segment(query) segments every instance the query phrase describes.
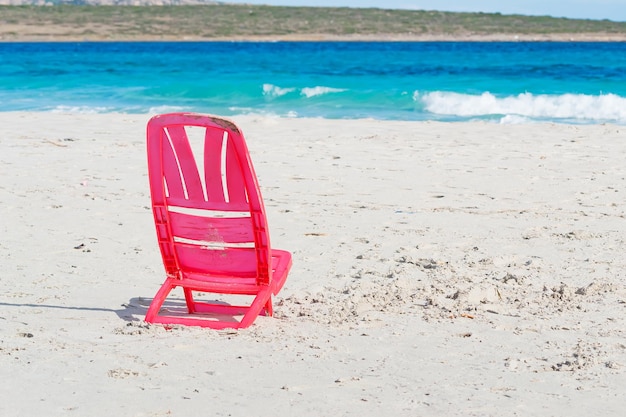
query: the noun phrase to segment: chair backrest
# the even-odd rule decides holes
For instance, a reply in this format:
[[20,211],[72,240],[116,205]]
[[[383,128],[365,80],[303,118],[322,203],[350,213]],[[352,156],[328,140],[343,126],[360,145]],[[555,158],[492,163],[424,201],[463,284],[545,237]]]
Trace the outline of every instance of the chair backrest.
[[148,151],[148,163],[153,212],[161,251],[167,274],[183,279],[187,276],[204,274],[227,279],[256,278],[258,284],[268,284],[271,278],[269,233],[266,223],[266,216],[256,176],[244,138],[238,127],[231,122],[217,117],[185,113],[174,113],[155,116],[149,121],[147,129]]

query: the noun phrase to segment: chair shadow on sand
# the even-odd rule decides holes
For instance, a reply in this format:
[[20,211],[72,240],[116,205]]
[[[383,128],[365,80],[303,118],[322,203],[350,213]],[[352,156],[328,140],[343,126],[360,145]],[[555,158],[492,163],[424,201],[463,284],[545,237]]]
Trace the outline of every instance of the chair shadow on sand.
[[[135,316],[141,316],[140,320],[143,321],[148,309],[153,302],[153,298],[137,297],[131,299],[128,304],[124,304],[125,309],[116,311],[119,317],[130,322],[138,320]],[[161,306],[160,311],[165,314],[171,317],[192,317],[196,314],[189,314],[188,307],[186,300],[182,297],[168,297]],[[199,314],[198,316],[206,320],[220,322],[238,324],[244,313],[240,311],[234,314],[221,313],[205,314]],[[218,300],[206,300],[216,306],[232,307],[232,304]],[[163,323],[163,325],[169,326],[171,324]]]
[[[143,322],[148,309],[153,300],[152,298],[140,297],[133,297],[126,303],[121,304],[122,309],[114,309],[99,307],[67,306],[46,304],[24,303],[12,303],[0,302],[0,307],[7,307],[30,308],[68,310],[72,311],[95,312],[109,312],[114,313],[122,320],[128,322]],[[166,311],[169,315],[176,316],[189,316],[187,305],[184,298],[176,298],[170,297],[162,305],[161,310]],[[216,315],[214,319],[222,321],[231,321],[236,324],[238,321],[235,315]],[[212,303],[218,303],[226,306],[229,304],[216,301]],[[0,319],[5,319],[5,317],[0,316]]]
[[[149,298],[137,297],[132,299],[127,303],[122,304],[120,309],[114,309],[98,307],[67,306],[46,304],[24,303],[12,303],[0,302],[0,307],[11,307],[41,309],[49,309],[68,310],[90,312],[111,312],[116,314],[121,319],[129,322],[143,320],[143,317],[151,301]],[[136,317],[137,316],[142,316],[142,318]]]

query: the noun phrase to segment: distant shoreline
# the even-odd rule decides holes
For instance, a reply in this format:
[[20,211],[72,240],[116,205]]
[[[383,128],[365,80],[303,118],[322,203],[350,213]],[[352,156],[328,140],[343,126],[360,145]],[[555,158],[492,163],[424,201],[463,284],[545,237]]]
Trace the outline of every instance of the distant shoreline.
[[339,35],[317,34],[299,34],[268,36],[245,36],[211,37],[213,38],[187,36],[183,37],[163,36],[110,37],[96,36],[32,36],[0,37],[0,43],[41,42],[175,42],[626,42],[626,34],[574,33],[576,34],[524,34],[516,35],[506,34],[476,35],[472,34],[464,35],[403,35],[391,34],[369,35]]
[[147,6],[83,6],[61,5],[51,7],[29,6],[1,6],[0,42],[29,42],[126,41],[146,42],[161,41],[194,41],[198,42],[227,41],[273,42],[278,41],[319,41],[436,42],[441,41],[470,42],[517,41],[534,42],[626,42],[626,22],[620,22],[557,18],[544,16],[503,15],[496,13],[462,13],[416,10],[395,10],[364,8],[316,7],[292,7],[215,4],[211,5]]

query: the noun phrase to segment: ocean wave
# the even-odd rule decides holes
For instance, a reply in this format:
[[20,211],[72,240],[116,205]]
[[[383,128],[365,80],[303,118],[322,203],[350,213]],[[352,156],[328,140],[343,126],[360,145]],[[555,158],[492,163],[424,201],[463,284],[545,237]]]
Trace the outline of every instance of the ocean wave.
[[282,88],[278,86],[271,84],[266,84],[268,83],[264,84],[263,85],[263,95],[273,97],[278,97],[283,96],[287,94],[296,90],[295,88]]
[[513,96],[498,97],[488,91],[479,95],[474,95],[451,92],[436,91],[425,93],[415,92],[413,96],[414,100],[421,103],[426,111],[438,115],[454,116],[464,118],[498,116],[503,123],[516,123],[533,120],[573,121],[583,122],[609,122],[626,123],[626,98],[613,94],[590,95],[580,94],[545,95],[535,95],[528,92]]
[[263,96],[274,98],[282,97],[299,90],[300,96],[304,96],[306,98],[310,98],[332,93],[337,93],[346,91],[345,89],[322,86],[306,87],[300,89],[293,87],[282,87],[268,83],[262,85]]
[[320,86],[314,87],[306,87],[301,89],[301,94],[307,98],[311,98],[317,96],[332,93],[337,93],[347,91],[344,89],[336,88]]

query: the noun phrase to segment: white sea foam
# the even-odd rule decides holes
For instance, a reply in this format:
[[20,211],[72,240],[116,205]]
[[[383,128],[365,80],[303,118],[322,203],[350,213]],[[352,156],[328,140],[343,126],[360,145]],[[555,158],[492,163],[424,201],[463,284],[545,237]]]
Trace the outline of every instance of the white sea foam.
[[175,106],[163,105],[164,106],[159,106],[151,107],[148,112],[150,114],[160,114],[176,112],[180,112],[185,110],[184,107],[179,106]]
[[499,120],[500,124],[520,124],[527,123],[532,120],[531,119],[527,117],[523,116],[515,115],[506,115]]
[[59,105],[52,109],[51,108],[51,113],[61,113],[84,114],[90,114],[107,113],[113,111],[113,108],[101,107],[77,106],[71,106]]
[[295,91],[295,88],[282,88],[278,86],[271,84],[265,83],[267,84],[263,84],[263,94],[266,96],[274,97],[278,97],[283,96],[291,92]]
[[[301,89],[299,93],[307,98],[311,98],[313,97],[331,93],[336,93],[346,91],[345,89],[336,88],[321,86],[314,87],[306,87]],[[286,88],[267,83],[263,85],[263,95],[271,97],[280,97],[288,94],[292,92],[296,91],[296,88]]]
[[232,106],[228,108],[229,112],[235,115],[242,115],[254,117],[265,118],[269,119],[290,118],[296,118],[300,116],[296,111],[290,110],[278,111],[267,110],[249,107],[240,107]]
[[302,88],[301,94],[309,98],[321,95],[332,93],[337,93],[341,92],[346,91],[345,89],[333,88],[331,87],[317,86],[315,87],[310,87]]
[[426,111],[436,114],[464,117],[501,116],[501,123],[514,123],[524,120],[561,120],[587,122],[600,122],[604,121],[622,123],[626,123],[626,98],[613,94],[592,95],[578,94],[548,95],[536,95],[525,93],[514,96],[498,97],[488,92],[478,95],[474,95],[438,91],[422,94],[417,92],[413,95],[414,100],[422,103]]

